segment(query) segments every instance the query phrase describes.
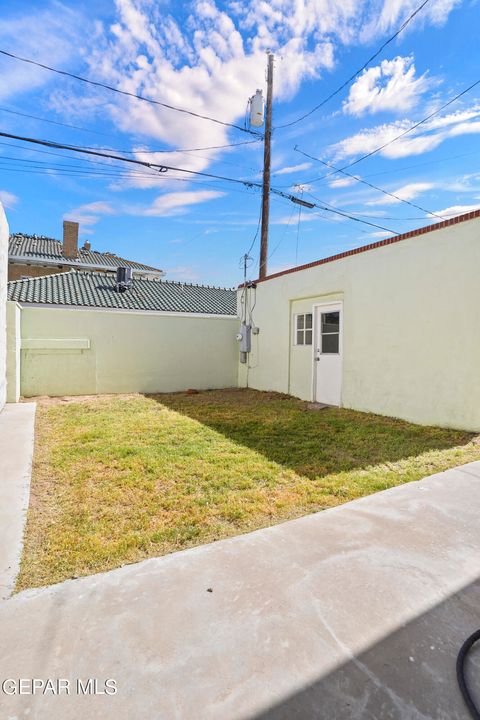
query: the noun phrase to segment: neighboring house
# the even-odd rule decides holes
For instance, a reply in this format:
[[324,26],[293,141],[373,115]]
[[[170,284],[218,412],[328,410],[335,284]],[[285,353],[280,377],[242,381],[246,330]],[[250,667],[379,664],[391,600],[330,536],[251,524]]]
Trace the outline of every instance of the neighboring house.
[[26,277],[35,277],[56,274],[60,271],[67,271],[73,268],[90,270],[96,272],[114,271],[120,266],[133,268],[134,274],[155,279],[165,275],[163,271],[153,267],[125,259],[108,252],[103,253],[91,250],[90,243],[86,242],[80,249],[78,245],[78,235],[79,227],[78,223],[70,221],[63,221],[63,241],[36,235],[26,235],[19,233],[10,235],[8,258],[8,280],[17,280]]
[[11,320],[10,337],[17,338],[15,348],[10,347],[9,377],[19,378],[14,391],[15,396],[93,394],[131,392],[161,392],[181,390],[231,387],[237,385],[237,346],[235,338],[238,330],[236,290],[175,282],[134,277],[132,284],[124,293],[116,291],[114,274],[71,270],[65,273],[15,281],[8,284],[9,310]]
[[259,334],[252,334],[252,348],[245,364],[240,364],[239,385],[286,393],[308,400],[401,418],[418,423],[480,431],[480,281],[480,214],[480,210],[311,263],[277,273],[256,282],[256,289],[239,290],[247,309],[253,306],[253,319],[246,322],[259,328]]

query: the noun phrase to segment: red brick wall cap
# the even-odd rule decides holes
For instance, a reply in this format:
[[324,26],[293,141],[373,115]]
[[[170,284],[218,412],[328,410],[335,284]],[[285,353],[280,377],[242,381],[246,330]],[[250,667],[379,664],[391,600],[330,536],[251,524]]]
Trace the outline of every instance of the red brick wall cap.
[[420,228],[373,243],[350,250],[312,262],[291,268],[269,275],[262,279],[255,280],[255,283],[260,283],[288,274],[311,268],[331,262],[354,255],[382,247],[430,232],[442,229],[455,224],[475,219],[480,217],[480,209],[465,214],[453,217],[444,221]]

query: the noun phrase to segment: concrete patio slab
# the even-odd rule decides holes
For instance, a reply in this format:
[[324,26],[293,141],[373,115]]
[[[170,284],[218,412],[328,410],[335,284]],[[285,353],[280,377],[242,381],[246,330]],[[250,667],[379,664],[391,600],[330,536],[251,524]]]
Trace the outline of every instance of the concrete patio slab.
[[7,598],[12,592],[19,567],[24,526],[28,505],[34,438],[35,403],[19,403],[17,404],[7,404],[0,413],[0,600]]
[[[0,605],[0,677],[13,681],[3,686],[9,692],[18,689],[18,679],[65,680],[70,694],[32,693],[28,682],[23,685],[24,695],[0,693],[1,718],[141,720],[340,720],[354,718],[373,720],[463,720],[468,718],[455,681],[455,657],[463,639],[480,625],[480,462],[472,464],[355,501],[340,507],[239,537],[136,564],[113,571],[14,596]],[[85,686],[88,678],[95,678],[97,694],[79,695],[78,679]],[[479,685],[480,653],[474,652],[471,663],[472,681]],[[117,682],[115,695],[101,694],[109,678]]]

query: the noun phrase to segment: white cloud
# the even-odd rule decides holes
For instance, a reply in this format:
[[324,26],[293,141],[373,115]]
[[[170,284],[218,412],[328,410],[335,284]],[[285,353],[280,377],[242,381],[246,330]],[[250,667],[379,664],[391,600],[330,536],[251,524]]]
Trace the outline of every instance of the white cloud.
[[[116,0],[111,22],[91,21],[56,0],[52,0],[46,9],[10,22],[0,20],[0,43],[26,56],[64,68],[74,63],[77,71],[80,57],[90,68],[81,72],[125,91],[240,125],[243,121],[246,99],[259,87],[265,87],[265,50],[275,51],[275,102],[292,98],[305,80],[318,79],[325,71],[334,68],[336,51],[340,44],[367,42],[396,28],[412,9],[416,0],[298,0],[272,0],[234,0],[220,5],[213,0],[193,0],[187,3],[156,3],[151,0]],[[171,147],[204,147],[224,144],[233,135],[230,128],[134,99],[111,94],[72,82],[64,81],[49,97],[50,107],[68,119],[83,114],[90,122],[95,112],[101,111],[103,119],[110,118],[118,129],[134,136],[140,158],[145,147],[164,143]],[[0,78],[0,98],[51,82],[55,77],[50,73],[14,62]],[[199,155],[192,153],[185,157],[172,154],[149,155],[149,160],[200,172],[228,151],[211,150]],[[459,0],[435,0],[422,11],[422,23],[442,23]],[[158,179],[133,174],[114,187],[158,187]],[[404,66],[405,104],[411,101],[413,86],[419,93],[419,79],[413,78],[409,69]],[[181,26],[167,10],[182,5]],[[175,173],[171,172],[164,179],[165,188]]]
[[480,201],[479,203],[470,205],[458,205],[452,206],[439,210],[435,211],[436,214],[446,218],[468,213],[475,210],[480,209]]
[[[142,0],[116,0],[117,15],[113,24],[107,27],[99,26],[92,38],[92,47],[86,55],[92,74],[124,90],[236,124],[242,124],[246,100],[260,86],[264,85],[266,49],[275,51],[275,96],[277,102],[293,97],[304,80],[317,78],[334,65],[334,52],[340,43],[358,43],[360,30],[369,25],[368,39],[391,30],[406,14],[410,0],[403,0],[398,8],[392,7],[392,0],[382,0],[384,12],[379,13],[378,5],[364,0],[276,0],[272,3],[255,0],[234,0],[221,6],[212,0],[196,0],[184,6],[188,14],[181,27],[167,11],[168,6]],[[165,143],[172,147],[223,145],[232,132],[226,127],[132,99],[117,97],[104,107],[120,130]],[[223,152],[213,150],[205,153],[203,158],[193,154],[181,159],[184,169],[202,171]],[[419,90],[423,79],[413,79],[414,69],[404,66],[405,108]],[[456,0],[435,0],[443,9],[434,15],[427,6],[422,17],[429,22],[439,22],[455,4]],[[127,180],[126,184],[152,188],[156,181],[138,177]],[[178,156],[162,156],[163,162],[173,166],[180,165]],[[408,59],[392,61],[398,75]]]
[[411,183],[390,191],[400,199],[394,198],[390,196],[383,196],[378,199],[366,202],[366,205],[373,206],[398,204],[403,200],[411,201],[419,195],[435,187],[434,183],[424,182],[419,182],[415,183]]
[[6,208],[12,209],[14,205],[18,203],[19,199],[16,195],[8,191],[0,190],[0,201]]
[[[35,8],[34,12],[12,18],[5,17],[4,11],[0,20],[0,46],[8,51],[49,65],[66,67],[72,59],[78,60],[78,47],[82,43],[90,23],[77,11],[59,2],[53,2],[49,8]],[[53,82],[55,75],[37,67],[19,62],[3,56],[0,60],[0,102],[10,98]]]
[[201,203],[210,200],[222,197],[225,193],[217,191],[192,191],[167,193],[159,196],[150,207],[144,208],[130,208],[130,214],[136,214],[146,216],[166,216],[179,215],[186,212],[189,206]]
[[409,110],[417,103],[420,96],[428,89],[429,85],[425,75],[416,78],[415,74],[416,70],[412,57],[403,57],[399,56],[392,60],[384,60],[377,66],[366,69],[350,88],[348,98],[343,104],[343,111],[348,114],[356,116],[383,111],[403,112]]
[[[102,215],[112,215],[116,212],[110,203],[102,201],[95,201],[95,202],[84,204],[64,214],[64,219],[72,220],[77,222],[82,226],[87,225],[93,225],[97,223]],[[83,234],[87,232],[86,230],[82,230]]]
[[[364,26],[362,33],[362,39],[367,40],[377,33],[384,33],[395,27],[399,27],[418,6],[417,0],[385,0],[381,9],[380,13]],[[423,26],[428,23],[439,26],[445,23],[451,11],[461,4],[461,0],[436,0],[436,2],[430,2],[425,6],[410,25],[407,31],[415,27]]]
[[392,231],[382,230],[381,231],[377,231],[370,233],[369,234],[370,237],[375,238],[384,238],[389,235],[393,235],[397,234]]
[[347,177],[339,179],[333,180],[328,183],[330,187],[336,189],[340,188],[347,187],[355,183],[357,181],[353,178],[352,178]]
[[[469,109],[435,118],[397,140],[380,151],[379,154],[388,158],[397,158],[423,154],[436,148],[450,138],[468,134],[480,134],[480,105],[475,104]],[[368,153],[393,140],[415,124],[415,120],[404,119],[389,123],[380,125],[360,131],[331,146],[330,150],[336,160],[351,157]]]
[[[118,21],[106,31],[99,32],[89,60],[92,73],[128,92],[136,93],[231,123],[237,124],[244,114],[246,101],[263,81],[265,70],[265,50],[269,43],[259,32],[246,46],[239,30],[247,21],[244,9],[239,10],[237,17],[217,8],[215,3],[198,0],[192,4],[193,10],[181,30],[173,18],[151,3],[145,4],[137,0],[117,0]],[[228,141],[230,130],[225,126],[132,99],[117,98],[116,104],[108,107],[114,121],[122,130],[165,142],[172,146],[181,147],[221,145]],[[307,38],[299,38],[292,28],[280,34],[272,47],[282,51],[282,72],[276,75],[276,97],[279,101],[295,92],[303,78],[315,76],[322,68],[330,67],[332,62],[330,42],[316,42],[314,51],[307,48]],[[165,154],[149,156],[151,160],[200,172],[221,154],[218,150],[203,152],[203,158],[195,154],[183,156]],[[157,180],[135,178],[127,182],[142,187],[153,187]],[[144,158],[140,150],[137,157]]]
[[[290,225],[294,226],[298,223],[299,219],[298,211],[293,214],[283,216],[277,219],[271,221],[271,224],[276,225]],[[309,209],[302,208],[302,211],[300,215],[300,222],[308,222],[317,221],[325,218],[318,212],[313,212]]]
[[279,175],[290,174],[298,171],[302,171],[308,169],[312,166],[312,162],[306,162],[291,166],[287,166],[275,171],[272,175]]

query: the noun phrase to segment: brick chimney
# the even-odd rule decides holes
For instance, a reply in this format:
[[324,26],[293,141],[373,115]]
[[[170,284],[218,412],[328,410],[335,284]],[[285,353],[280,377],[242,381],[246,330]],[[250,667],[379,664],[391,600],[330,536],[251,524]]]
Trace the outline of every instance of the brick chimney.
[[85,241],[83,247],[84,250],[86,251],[90,251],[91,249],[91,243],[87,241]]
[[78,258],[78,240],[79,226],[78,222],[63,220],[63,255],[68,258]]

